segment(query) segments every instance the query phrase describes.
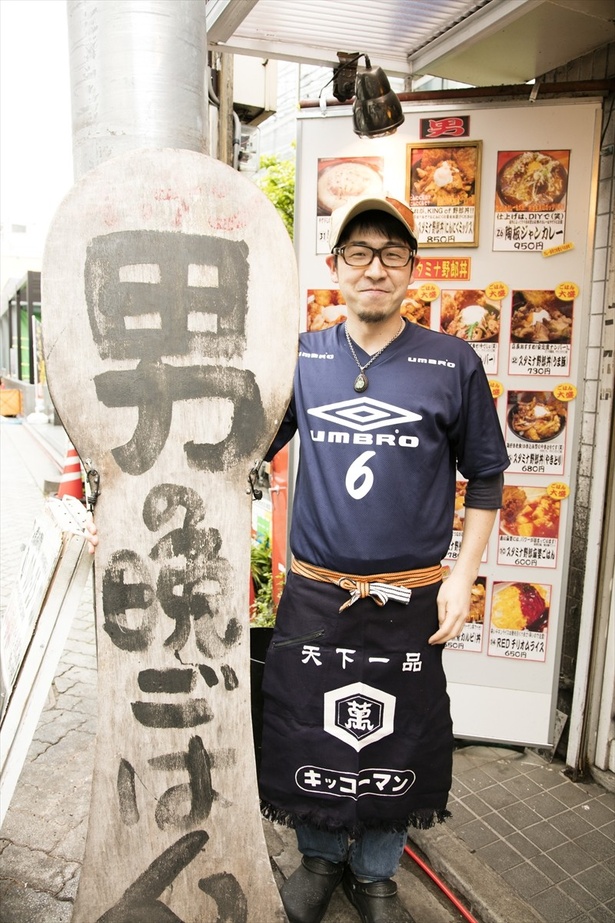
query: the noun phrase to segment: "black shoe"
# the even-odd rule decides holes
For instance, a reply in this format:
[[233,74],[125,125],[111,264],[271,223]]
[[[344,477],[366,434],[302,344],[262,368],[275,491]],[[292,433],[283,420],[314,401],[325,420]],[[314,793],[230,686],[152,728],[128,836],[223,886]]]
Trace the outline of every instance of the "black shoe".
[[280,891],[283,905],[290,923],[320,923],[326,911],[333,892],[341,880],[344,869],[344,863],[333,863],[321,858],[304,856],[301,864],[285,882]]
[[348,899],[358,912],[363,923],[414,923],[412,916],[403,907],[397,895],[397,885],[392,879],[363,883],[358,880],[348,867],[343,875],[343,887]]

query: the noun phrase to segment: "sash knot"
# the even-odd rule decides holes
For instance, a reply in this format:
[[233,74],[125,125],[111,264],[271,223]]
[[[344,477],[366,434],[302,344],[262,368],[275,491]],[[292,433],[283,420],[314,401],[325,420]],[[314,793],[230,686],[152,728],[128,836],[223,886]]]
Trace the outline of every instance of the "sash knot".
[[373,598],[377,605],[382,606],[391,599],[405,605],[410,602],[412,591],[409,587],[396,586],[382,582],[370,582],[345,576],[336,581],[340,587],[350,593],[350,598],[339,608],[340,612],[354,604],[357,600],[369,597]]

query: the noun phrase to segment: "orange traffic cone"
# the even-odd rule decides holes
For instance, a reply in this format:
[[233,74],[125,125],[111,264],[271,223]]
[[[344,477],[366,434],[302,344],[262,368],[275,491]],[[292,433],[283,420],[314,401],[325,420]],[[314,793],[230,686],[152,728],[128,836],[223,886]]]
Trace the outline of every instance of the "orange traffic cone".
[[64,465],[57,496],[61,498],[65,496],[72,496],[82,501],[85,499],[80,458],[75,449],[69,441],[67,448]]

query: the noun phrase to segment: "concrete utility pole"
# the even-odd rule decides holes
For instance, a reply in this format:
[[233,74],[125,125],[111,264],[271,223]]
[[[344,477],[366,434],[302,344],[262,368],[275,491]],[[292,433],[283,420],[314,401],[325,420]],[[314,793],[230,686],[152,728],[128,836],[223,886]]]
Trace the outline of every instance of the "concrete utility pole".
[[73,133],[73,154],[75,178],[113,156],[138,148],[177,148],[205,153],[207,149],[207,44],[204,0],[67,0],[68,15]]

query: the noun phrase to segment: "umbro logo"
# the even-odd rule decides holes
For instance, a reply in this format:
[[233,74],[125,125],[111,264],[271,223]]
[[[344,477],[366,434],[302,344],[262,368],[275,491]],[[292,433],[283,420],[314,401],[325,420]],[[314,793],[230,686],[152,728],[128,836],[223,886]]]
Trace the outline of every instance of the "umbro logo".
[[309,415],[361,432],[367,432],[378,428],[422,420],[422,416],[414,412],[405,410],[390,404],[362,396],[354,399],[330,404],[308,410]]

